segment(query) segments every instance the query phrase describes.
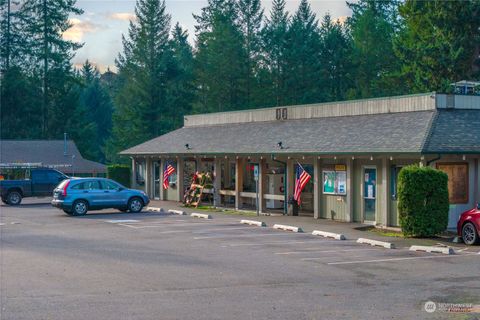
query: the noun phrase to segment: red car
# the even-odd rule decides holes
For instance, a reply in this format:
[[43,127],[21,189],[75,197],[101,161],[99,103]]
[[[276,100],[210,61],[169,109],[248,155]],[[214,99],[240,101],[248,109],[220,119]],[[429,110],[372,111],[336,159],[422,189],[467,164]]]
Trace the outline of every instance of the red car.
[[477,204],[477,207],[467,211],[461,214],[460,218],[457,224],[457,231],[458,235],[463,239],[464,243],[468,245],[472,245],[479,242],[480,236],[479,238],[480,230],[480,204]]

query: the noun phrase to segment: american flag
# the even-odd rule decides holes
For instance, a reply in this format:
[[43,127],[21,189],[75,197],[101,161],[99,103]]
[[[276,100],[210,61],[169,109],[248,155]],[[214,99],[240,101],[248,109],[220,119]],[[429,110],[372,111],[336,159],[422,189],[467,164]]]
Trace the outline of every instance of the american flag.
[[295,187],[294,194],[294,198],[298,203],[299,204],[301,203],[300,196],[302,191],[311,178],[311,177],[304,169],[300,164],[297,165],[296,174]]
[[168,162],[167,162],[164,169],[163,176],[163,187],[164,189],[168,189],[169,185],[169,176],[173,173],[175,172],[175,168]]

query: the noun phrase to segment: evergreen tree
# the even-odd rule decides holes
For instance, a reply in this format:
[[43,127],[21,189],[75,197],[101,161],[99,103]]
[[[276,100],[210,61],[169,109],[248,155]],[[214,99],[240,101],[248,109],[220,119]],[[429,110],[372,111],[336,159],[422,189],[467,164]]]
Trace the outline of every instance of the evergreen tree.
[[272,4],[272,8],[270,12],[270,18],[266,20],[265,26],[262,32],[263,65],[266,70],[268,78],[268,86],[266,89],[266,93],[271,100],[269,104],[277,106],[284,105],[286,97],[286,70],[288,43],[287,36],[288,32],[289,20],[288,13],[285,9],[285,0],[273,0]]
[[351,60],[355,66],[355,71],[354,75],[356,91],[350,93],[351,98],[364,98],[389,95],[394,94],[397,88],[393,87],[388,83],[387,79],[398,70],[398,62],[393,50],[393,40],[400,23],[398,20],[398,0],[361,0],[356,3],[347,3],[352,10],[352,15],[347,21],[351,33],[353,44],[353,50]]
[[320,52],[320,40],[318,28],[318,21],[315,14],[311,11],[311,7],[307,0],[302,0],[297,11],[292,18],[288,33],[288,42],[289,44],[287,58],[287,85],[289,89],[287,100],[287,104],[300,104],[318,102],[323,100],[320,70],[321,71],[319,52]]
[[228,111],[245,108],[245,88],[246,70],[245,66],[246,54],[243,45],[242,33],[235,22],[236,12],[235,7],[230,5],[229,2],[209,1],[209,6],[202,8],[202,16],[196,16],[197,22],[197,49],[195,65],[195,75],[198,91],[198,101],[194,108],[198,112]]
[[75,51],[83,45],[63,39],[62,34],[72,26],[68,19],[71,14],[82,15],[83,11],[75,6],[76,0],[59,0],[55,1],[43,0],[30,0],[22,3],[19,13],[21,17],[21,27],[27,40],[23,49],[25,53],[24,57],[34,74],[40,77],[42,85],[41,114],[42,136],[47,138],[56,136],[56,123],[66,118],[57,119],[58,114],[64,114],[66,110],[58,110],[64,107],[69,108],[62,102],[64,90],[71,87],[74,81],[74,76],[71,68],[70,61]]
[[260,0],[238,0],[238,23],[242,32],[244,40],[244,47],[246,54],[246,77],[245,82],[246,98],[246,103],[245,107],[248,108],[252,106],[252,92],[257,92],[256,77],[258,73],[258,64],[260,56],[261,35],[260,35],[262,19],[263,19],[263,10],[261,7]]
[[111,160],[116,158],[116,153],[126,148],[140,143],[174,129],[173,125],[172,112],[168,108],[167,88],[169,81],[172,77],[168,63],[171,53],[169,47],[170,15],[165,12],[165,2],[161,0],[138,0],[135,7],[136,21],[131,21],[127,38],[123,36],[123,53],[119,55],[116,61],[119,72],[119,88],[115,98],[116,109],[113,118],[113,135],[109,142],[108,155]]
[[334,22],[329,14],[325,14],[320,27],[321,46],[320,44],[320,61],[322,72],[322,79],[324,96],[327,101],[338,101],[346,99],[348,90],[352,87],[352,65],[350,60],[352,53],[352,46],[350,37],[346,31],[339,22]]
[[111,125],[111,120],[113,109],[113,105],[110,97],[107,91],[103,86],[100,80],[100,75],[97,69],[87,60],[82,67],[80,73],[82,82],[82,86],[80,98],[80,103],[85,111],[88,122],[92,124],[92,127],[95,132],[93,136],[90,137],[90,144],[94,151],[95,156],[94,160],[104,162],[106,161],[104,151],[106,140],[109,138],[112,124]]
[[170,116],[173,122],[173,126],[176,128],[183,126],[183,116],[192,112],[192,106],[195,96],[195,91],[193,75],[193,69],[194,63],[193,50],[188,41],[188,33],[180,27],[178,22],[173,29],[172,33],[172,37],[170,41],[171,58],[169,64],[169,74],[172,75],[167,85],[168,109],[171,113]]
[[474,79],[479,75],[480,65],[480,1],[476,0],[456,1],[417,1],[407,0],[400,8],[400,13],[405,21],[405,27],[395,43],[395,52],[402,65],[401,70],[402,78],[412,92],[439,91],[445,91],[450,89],[450,83],[466,79]]

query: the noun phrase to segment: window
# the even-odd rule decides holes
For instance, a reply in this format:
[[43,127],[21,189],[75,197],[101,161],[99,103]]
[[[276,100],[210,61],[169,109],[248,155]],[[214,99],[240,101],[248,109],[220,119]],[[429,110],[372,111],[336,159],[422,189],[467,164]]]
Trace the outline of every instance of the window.
[[342,195],[346,195],[346,171],[342,170],[341,171],[333,170],[323,170],[323,194]]
[[450,204],[459,204],[468,203],[468,195],[469,191],[468,184],[469,184],[468,177],[468,163],[439,163],[436,168],[444,172],[448,175],[448,184],[449,200]]
[[43,171],[33,171],[32,174],[32,179],[37,182],[42,183],[47,183],[50,181],[47,173]]
[[101,189],[100,186],[99,182],[95,180],[91,180],[93,181],[87,181],[80,183],[77,184],[71,187],[71,189],[76,190],[97,190]]
[[78,190],[83,190],[84,188],[84,183],[82,182],[83,183],[78,183],[70,187],[72,188],[69,189]]
[[398,194],[398,175],[402,168],[401,166],[397,166],[393,165],[392,167],[391,165],[391,199],[393,200],[397,200]]
[[145,163],[143,162],[137,162],[135,163],[136,169],[136,181],[138,185],[143,185],[145,182]]
[[120,185],[114,182],[108,180],[104,180],[103,182],[102,180],[103,188],[103,189],[108,190],[118,190],[120,187]]

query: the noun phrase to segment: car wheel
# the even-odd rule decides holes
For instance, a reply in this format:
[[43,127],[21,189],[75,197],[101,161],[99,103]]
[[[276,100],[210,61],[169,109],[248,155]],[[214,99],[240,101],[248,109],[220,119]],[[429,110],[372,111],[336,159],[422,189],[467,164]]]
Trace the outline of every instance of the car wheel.
[[479,237],[476,229],[473,223],[467,222],[462,228],[462,236],[464,243],[468,245],[472,245],[478,242]]
[[141,199],[137,197],[133,197],[135,198],[130,199],[128,203],[128,210],[132,213],[137,213],[141,211],[143,207],[143,203]]
[[21,194],[17,191],[12,191],[8,193],[7,198],[7,202],[9,205],[13,205],[13,206],[21,204],[22,198]]
[[88,209],[88,205],[86,201],[82,200],[78,200],[74,202],[73,207],[73,215],[78,216],[84,215],[87,213]]

